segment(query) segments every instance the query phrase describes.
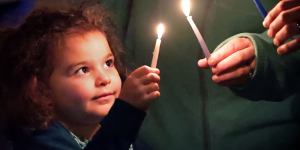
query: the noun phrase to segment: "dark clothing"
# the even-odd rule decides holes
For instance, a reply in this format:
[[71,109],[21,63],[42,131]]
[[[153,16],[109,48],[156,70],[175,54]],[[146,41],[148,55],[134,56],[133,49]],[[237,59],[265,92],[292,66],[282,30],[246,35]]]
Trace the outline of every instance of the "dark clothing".
[[36,1],[37,0],[6,0],[4,1],[0,1],[0,26],[3,27],[15,27],[22,23],[26,17],[31,11],[35,5]]
[[[95,135],[85,148],[85,150],[92,150],[96,149],[107,150],[128,150],[130,146],[134,141],[136,137],[143,120],[145,116],[145,113],[133,107],[121,100],[117,100],[112,107],[108,115],[104,119],[101,123],[101,128]],[[14,143],[14,150],[82,150],[77,143],[73,138],[68,130],[61,124],[57,122],[53,122],[47,129],[34,131],[33,133],[28,136],[23,135],[19,135]]]

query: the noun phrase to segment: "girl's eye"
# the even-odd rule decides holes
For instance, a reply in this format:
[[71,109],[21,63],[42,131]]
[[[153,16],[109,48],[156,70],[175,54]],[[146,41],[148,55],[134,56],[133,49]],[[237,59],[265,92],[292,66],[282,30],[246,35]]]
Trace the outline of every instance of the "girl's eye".
[[75,74],[77,74],[81,75],[85,74],[89,72],[89,68],[87,67],[83,67],[79,68],[78,70],[76,70]]
[[110,59],[108,59],[105,63],[106,66],[109,67],[113,67],[114,65],[114,59],[112,58]]

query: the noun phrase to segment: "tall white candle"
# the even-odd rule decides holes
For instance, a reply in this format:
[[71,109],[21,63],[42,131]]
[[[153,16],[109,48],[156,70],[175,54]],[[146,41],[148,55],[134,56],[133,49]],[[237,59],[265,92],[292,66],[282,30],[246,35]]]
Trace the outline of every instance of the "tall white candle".
[[161,39],[165,29],[164,28],[163,24],[160,23],[157,27],[157,34],[158,36],[156,40],[155,47],[153,53],[152,61],[151,62],[151,66],[152,68],[156,68],[157,67],[157,63],[160,49]]
[[182,8],[183,12],[187,18],[187,19],[189,23],[192,28],[193,31],[196,36],[199,43],[206,58],[209,58],[210,57],[210,53],[206,44],[200,32],[196,26],[193,20],[192,21],[192,16],[189,15],[190,11],[190,1],[188,0],[182,0]]

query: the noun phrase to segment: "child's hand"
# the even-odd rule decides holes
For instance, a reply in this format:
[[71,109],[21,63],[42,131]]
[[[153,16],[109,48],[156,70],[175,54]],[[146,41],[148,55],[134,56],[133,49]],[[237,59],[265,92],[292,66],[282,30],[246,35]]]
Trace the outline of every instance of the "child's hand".
[[160,76],[159,77],[160,72],[159,69],[153,68],[151,68],[147,66],[143,66],[135,70],[128,76],[123,85],[122,88],[119,98],[140,109],[146,111],[152,101],[156,99],[160,96],[159,86]]

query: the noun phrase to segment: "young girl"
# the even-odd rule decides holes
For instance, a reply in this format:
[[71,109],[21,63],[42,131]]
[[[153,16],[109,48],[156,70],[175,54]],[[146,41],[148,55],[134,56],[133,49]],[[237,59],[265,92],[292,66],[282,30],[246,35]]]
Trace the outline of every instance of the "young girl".
[[122,54],[119,42],[111,28],[112,24],[106,12],[97,5],[92,6],[83,6],[78,9],[66,11],[58,11],[40,10],[33,12],[21,26],[7,37],[1,49],[3,58],[1,58],[1,70],[6,71],[1,74],[1,97],[7,113],[11,137],[15,149],[39,150],[43,149],[64,150],[99,149],[103,150],[110,149],[129,149],[134,141],[147,109],[152,101],[160,97],[159,86],[159,69],[143,66],[133,71],[124,81],[126,70],[121,59]]

